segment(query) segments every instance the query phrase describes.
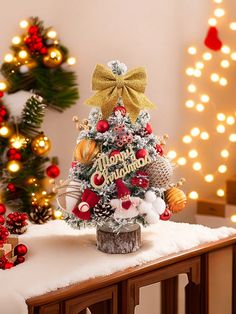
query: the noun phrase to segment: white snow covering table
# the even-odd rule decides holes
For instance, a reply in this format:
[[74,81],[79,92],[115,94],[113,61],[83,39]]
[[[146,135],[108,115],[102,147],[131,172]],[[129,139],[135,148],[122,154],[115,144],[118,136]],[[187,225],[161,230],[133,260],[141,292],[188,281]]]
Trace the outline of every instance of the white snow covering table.
[[192,248],[202,244],[223,239],[236,233],[236,229],[224,227],[213,229],[199,225],[166,221],[161,221],[157,224],[142,229],[142,248],[137,252],[124,255],[108,255],[97,250],[95,244],[95,229],[72,230],[64,221],[51,221],[44,225],[30,225],[26,234],[20,236],[20,243],[24,243],[28,247],[29,251],[25,263],[19,265],[9,270],[0,270],[0,314],[23,314],[28,313],[27,306],[25,300],[31,297],[41,295],[59,288],[63,287],[102,275],[106,275],[154,260],[164,256]]

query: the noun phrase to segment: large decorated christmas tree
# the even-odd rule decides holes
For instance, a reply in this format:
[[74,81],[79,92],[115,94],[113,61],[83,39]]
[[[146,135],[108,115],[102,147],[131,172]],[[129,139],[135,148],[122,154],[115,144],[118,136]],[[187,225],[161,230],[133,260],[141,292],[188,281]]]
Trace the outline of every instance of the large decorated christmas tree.
[[[78,228],[84,225],[97,225],[98,248],[103,251],[111,253],[125,253],[137,250],[140,245],[140,226],[136,223],[149,224],[157,223],[159,219],[166,220],[170,219],[172,213],[177,213],[185,207],[186,199],[184,192],[179,189],[183,182],[173,183],[172,178],[174,166],[164,153],[164,148],[166,136],[159,137],[154,134],[150,123],[150,117],[146,110],[155,107],[144,94],[146,83],[146,73],[144,68],[138,68],[128,72],[126,66],[118,61],[112,61],[107,66],[97,65],[93,74],[92,87],[96,94],[87,100],[87,104],[99,107],[91,110],[88,120],[83,121],[75,150],[69,176],[69,182],[59,187],[59,203],[66,211],[64,215],[67,222],[74,227]],[[65,203],[62,204],[63,195]]]

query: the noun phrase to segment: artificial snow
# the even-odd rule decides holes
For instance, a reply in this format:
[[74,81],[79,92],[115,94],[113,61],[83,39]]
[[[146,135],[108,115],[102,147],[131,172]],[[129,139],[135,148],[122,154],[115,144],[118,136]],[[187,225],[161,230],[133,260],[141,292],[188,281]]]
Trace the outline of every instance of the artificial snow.
[[27,306],[24,299],[43,294],[71,284],[89,279],[98,276],[107,275],[120,270],[145,263],[169,254],[176,253],[209,242],[225,238],[236,233],[236,229],[224,227],[213,229],[199,225],[195,225],[184,223],[178,223],[167,221],[161,221],[157,224],[142,229],[142,248],[137,252],[124,255],[111,255],[103,253],[97,250],[95,244],[95,229],[72,230],[64,221],[51,221],[44,225],[30,225],[26,234],[20,236],[20,243],[24,243],[29,249],[25,263],[19,265],[9,270],[0,270],[0,314],[23,314],[28,313]]

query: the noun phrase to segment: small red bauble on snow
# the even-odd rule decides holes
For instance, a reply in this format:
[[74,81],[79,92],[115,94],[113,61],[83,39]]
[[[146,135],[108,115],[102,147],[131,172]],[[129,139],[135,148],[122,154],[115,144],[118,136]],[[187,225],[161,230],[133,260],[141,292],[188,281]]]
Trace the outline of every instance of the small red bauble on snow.
[[113,113],[114,111],[115,115],[120,112],[122,116],[125,116],[127,111],[126,112],[126,108],[123,106],[117,106],[115,107]]
[[45,55],[47,54],[48,50],[46,47],[42,47],[40,50],[40,54]]
[[146,127],[145,128],[146,133],[148,134],[152,134],[153,130],[152,129],[151,124],[147,123]]
[[13,267],[14,265],[15,264],[9,261],[8,260],[5,264],[4,269],[9,269]]
[[158,144],[156,146],[156,150],[159,155],[162,156],[163,156],[164,152],[162,146]]
[[4,94],[1,90],[0,92],[0,97],[1,99],[4,95]]
[[167,207],[162,215],[160,215],[160,219],[166,221],[170,219],[171,217],[171,213],[169,209]]
[[109,125],[107,121],[105,120],[100,120],[99,122],[98,120],[97,127],[97,131],[101,133],[103,133],[109,130]]
[[6,208],[4,204],[2,203],[0,203],[0,215],[4,215],[6,212]]
[[94,177],[94,183],[97,187],[98,186],[102,185],[104,181],[104,177],[103,176],[99,176],[97,173]]
[[3,225],[5,223],[5,219],[4,216],[0,215],[0,225]]
[[121,154],[120,153],[120,151],[118,150],[114,150],[110,153],[109,157],[117,155]]
[[23,244],[18,244],[14,249],[14,255],[18,256],[22,256],[26,255],[27,251],[28,251],[27,247]]
[[16,188],[14,184],[13,183],[9,183],[7,186],[7,190],[10,192],[15,192],[16,190]]
[[55,178],[59,176],[60,174],[60,170],[58,166],[54,164],[50,165],[48,168],[47,166],[46,172],[47,176],[51,178]]
[[25,257],[23,256],[18,256],[15,262],[14,263],[15,266],[24,262],[25,262]]
[[137,159],[144,158],[145,158],[146,154],[147,156],[147,151],[144,149],[140,149],[135,153],[137,154],[135,154]]

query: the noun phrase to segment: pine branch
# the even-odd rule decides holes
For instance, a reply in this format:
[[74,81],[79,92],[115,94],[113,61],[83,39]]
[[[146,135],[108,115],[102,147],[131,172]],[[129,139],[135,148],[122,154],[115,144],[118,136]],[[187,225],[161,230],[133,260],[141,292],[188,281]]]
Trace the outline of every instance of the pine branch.
[[29,135],[27,136],[34,136],[38,133],[38,129],[41,128],[45,112],[45,105],[41,96],[33,95],[32,97],[28,99],[24,108],[21,115],[21,121],[19,125],[19,131],[20,129],[22,133]]

